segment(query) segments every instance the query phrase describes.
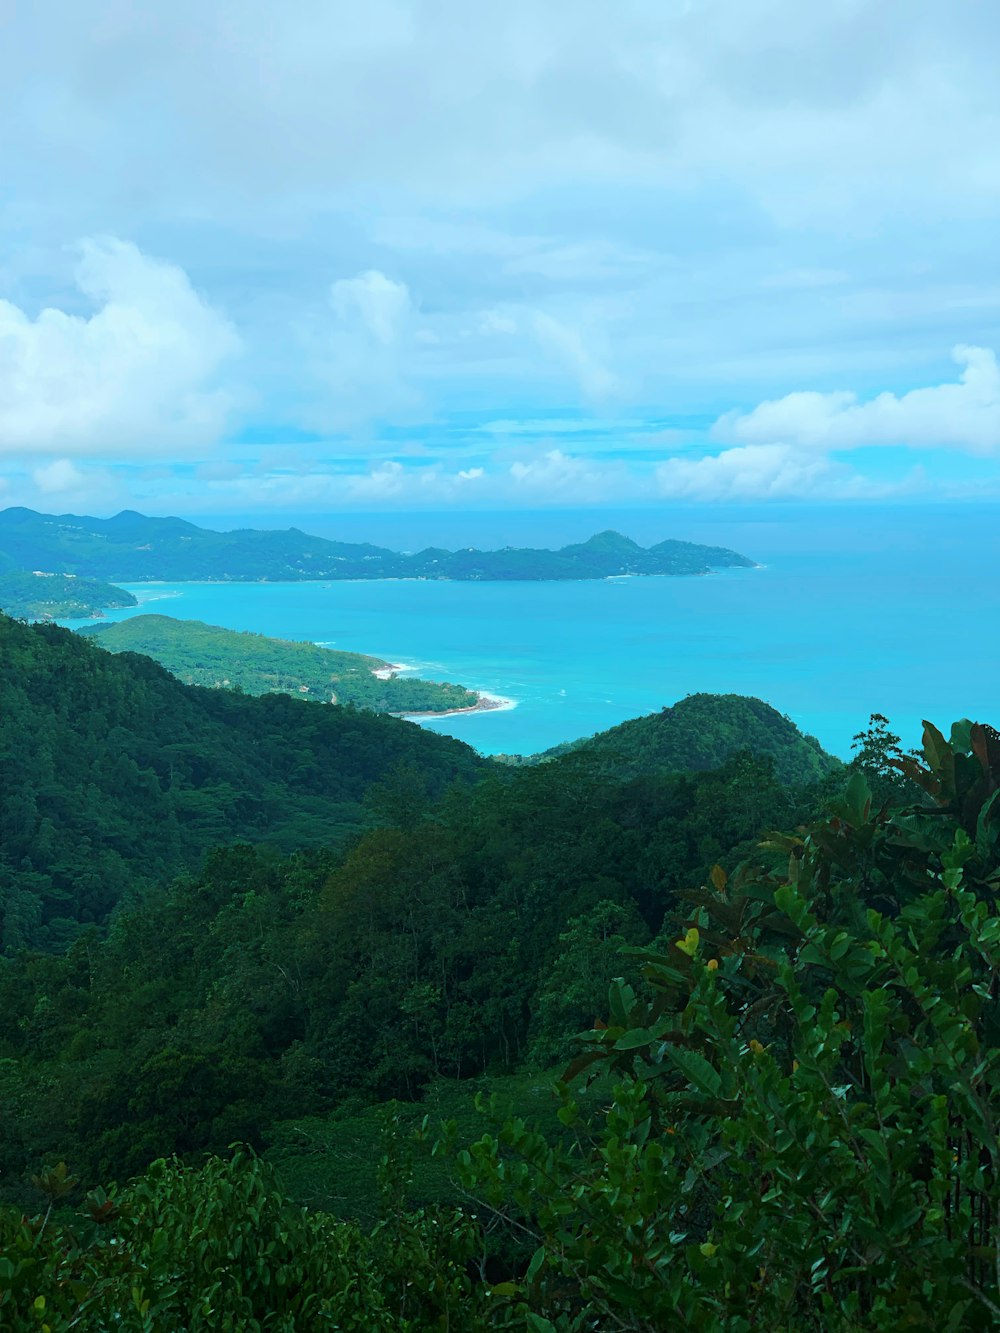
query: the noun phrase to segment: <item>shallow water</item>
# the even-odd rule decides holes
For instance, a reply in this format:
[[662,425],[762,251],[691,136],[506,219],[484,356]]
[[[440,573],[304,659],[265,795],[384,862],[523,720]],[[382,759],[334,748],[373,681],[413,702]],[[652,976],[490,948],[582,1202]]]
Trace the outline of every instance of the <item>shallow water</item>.
[[[1000,526],[996,509],[968,508],[956,516],[941,510],[789,515],[723,515],[720,519],[658,528],[660,534],[723,542],[763,562],[763,569],[725,571],[700,578],[623,578],[603,581],[513,584],[401,581],[333,583],[128,585],[150,611],[382,656],[432,678],[457,682],[515,700],[514,709],[420,722],[491,753],[530,753],[659,708],[695,691],[739,692],[764,698],[842,757],[873,710],[887,714],[908,745],[917,742],[923,716],[945,726],[962,715],[1000,723],[997,664],[1000,659]],[[648,537],[637,518],[630,528],[641,541]],[[108,612],[108,619],[123,619],[133,611]],[[603,525],[590,514],[589,531]]]

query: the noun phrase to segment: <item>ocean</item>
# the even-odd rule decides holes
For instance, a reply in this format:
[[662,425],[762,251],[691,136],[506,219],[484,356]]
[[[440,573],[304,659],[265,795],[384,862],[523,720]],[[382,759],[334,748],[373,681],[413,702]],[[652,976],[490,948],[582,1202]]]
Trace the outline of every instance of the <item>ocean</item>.
[[[299,515],[288,519],[306,531],[411,550],[426,545],[561,545],[611,526],[647,544],[670,536],[731,546],[761,563],[758,569],[721,571],[699,578],[622,578],[589,582],[487,583],[400,581],[269,584],[127,584],[142,602],[136,610],[108,613],[108,620],[150,611],[380,656],[432,679],[453,681],[512,700],[511,709],[420,722],[488,753],[532,753],[658,709],[696,691],[733,692],[761,697],[842,758],[872,712],[884,713],[909,746],[918,743],[923,717],[944,728],[961,715],[1000,724],[1000,506],[769,506],[511,514]],[[206,526],[286,526],[286,522],[259,515],[202,523]]]

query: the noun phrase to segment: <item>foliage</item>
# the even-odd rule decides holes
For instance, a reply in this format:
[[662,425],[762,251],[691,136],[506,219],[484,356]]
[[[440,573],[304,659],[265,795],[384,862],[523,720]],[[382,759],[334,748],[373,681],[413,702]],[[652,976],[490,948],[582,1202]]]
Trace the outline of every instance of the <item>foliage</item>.
[[85,639],[52,625],[29,626],[0,615],[0,948],[0,952],[28,947],[65,948],[86,924],[104,924],[118,902],[199,863],[207,848],[239,838],[288,848],[344,844],[372,819],[362,803],[369,789],[409,764],[419,765],[428,791],[437,795],[456,778],[472,778],[483,766],[470,748],[399,720],[342,708],[319,709],[278,694],[255,699],[233,693],[186,687],[146,657],[106,654]]
[[[682,887],[767,829],[795,819],[793,795],[758,771],[753,805],[733,798],[746,779],[742,761],[716,773],[614,783],[578,764],[492,773],[476,787],[454,787],[441,802],[428,793],[422,805],[373,800],[383,819],[400,819],[368,832],[349,849],[281,856],[246,846],[215,852],[201,871],[119,910],[107,940],[84,933],[62,957],[24,956],[0,968],[0,1180],[17,1195],[39,1161],[65,1156],[92,1183],[123,1178],[159,1156],[221,1151],[236,1138],[263,1148],[283,1123],[391,1099],[418,1100],[435,1081],[513,1073],[529,1058],[546,1063],[576,1026],[602,1011],[617,935],[639,942],[654,937]],[[288,702],[289,710],[326,713]]]
[[889,720],[882,714],[871,714],[868,728],[854,735],[852,747],[856,752],[850,764],[851,769],[863,773],[876,804],[897,803],[906,795],[907,779],[901,765],[904,754],[900,746],[900,737],[890,730]]
[[[849,772],[808,787],[779,781],[778,758],[738,750],[714,771],[670,772],[671,752],[650,726],[630,752],[581,750],[544,765],[485,766],[462,747],[388,718],[186,687],[143,657],[109,655],[59,629],[0,620],[0,712],[5,928],[37,929],[68,947],[0,960],[0,1183],[17,1208],[0,1207],[0,1328],[66,1330],[280,1329],[657,1330],[982,1330],[1000,1320],[1000,1031],[1000,733],[963,721],[947,740],[927,724],[922,757],[905,757],[877,715]],[[737,731],[818,773],[767,709],[695,695],[677,730],[698,762],[729,747]],[[570,1029],[588,1025],[554,1100],[536,1070],[564,1050]],[[313,844],[288,856],[268,845],[229,844],[195,867],[195,852],[244,828],[256,843]],[[491,1129],[476,1135],[469,1110],[476,1091]],[[441,1118],[449,1123],[433,1159],[420,1157]],[[107,931],[85,923],[118,897]],[[191,869],[167,884],[170,850]],[[128,756],[145,785],[108,759]],[[26,1217],[40,1188],[49,1207]]]
[[136,599],[131,593],[96,579],[68,574],[46,574],[0,568],[0,606],[8,615],[22,619],[37,620],[94,616],[102,614],[102,608],[117,608],[137,605]]
[[489,553],[473,549],[451,552],[433,548],[408,556],[371,545],[344,543],[311,536],[294,529],[283,531],[236,530],[219,534],[177,518],[152,518],[127,510],[107,520],[68,515],[51,517],[21,507],[0,511],[0,559],[27,569],[43,568],[125,582],[152,580],[232,580],[367,579],[408,577],[489,580],[585,579],[627,574],[706,574],[711,567],[753,566],[748,558],[728,549],[670,540],[645,549],[617,533],[604,533],[559,551],[507,548]]
[[524,1279],[503,1291],[512,1317],[560,1330],[689,1328],[738,1330],[987,1329],[1000,1320],[1000,1051],[1000,919],[998,915],[1000,734],[966,723],[955,727],[950,744],[928,724],[922,761],[900,761],[933,801],[896,814],[874,809],[866,781],[857,773],[831,815],[796,835],[774,838],[772,870],[747,865],[730,879],[717,867],[668,954],[645,954],[646,995],[621,982],[611,987],[609,1023],[590,1033],[573,1071],[608,1069],[620,1080],[603,1117],[583,1116],[567,1086],[561,1116],[578,1134],[567,1149],[515,1118],[459,1156],[465,1183],[518,1230],[534,1232],[538,1248]]
[[0,1327],[12,1333],[104,1332],[113,1326],[134,1333],[260,1333],[264,1330],[334,1329],[346,1333],[401,1333],[474,1326],[477,1297],[465,1267],[475,1248],[476,1234],[470,1220],[455,1210],[420,1212],[393,1219],[369,1233],[287,1204],[266,1164],[239,1150],[229,1160],[211,1159],[199,1170],[161,1159],[123,1192],[96,1190],[86,1197],[83,1222],[56,1224],[0,1212]]
[[716,768],[741,751],[749,751],[756,759],[772,758],[775,774],[781,782],[797,784],[816,782],[840,769],[840,762],[824,752],[816,739],[801,733],[789,719],[759,699],[736,695],[698,694],[689,695],[673,706],[641,718],[630,720],[592,737],[553,749],[538,758],[580,753],[603,759],[618,773],[638,774],[654,770],[693,771]]
[[395,675],[387,662],[361,654],[336,651],[309,642],[291,642],[160,615],[142,615],[109,625],[89,627],[81,631],[110,652],[135,652],[151,657],[186,684],[210,687],[230,687],[252,695],[278,692],[325,703],[347,704],[390,713],[439,712],[476,707],[479,696],[461,686]]
[[597,998],[603,999],[612,980],[622,974],[626,946],[646,942],[649,931],[633,909],[613,902],[601,901],[586,913],[569,921],[567,930],[559,936],[560,949],[547,970],[532,1007],[530,1059],[544,1068],[569,1059],[574,1043],[573,1034],[599,1018]]

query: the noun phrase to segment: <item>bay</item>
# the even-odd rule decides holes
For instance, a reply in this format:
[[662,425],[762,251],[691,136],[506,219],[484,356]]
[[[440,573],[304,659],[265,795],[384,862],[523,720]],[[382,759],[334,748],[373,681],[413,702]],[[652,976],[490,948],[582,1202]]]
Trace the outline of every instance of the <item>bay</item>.
[[[433,679],[454,681],[514,700],[512,710],[421,720],[424,726],[458,737],[486,753],[531,753],[660,708],[696,691],[743,693],[763,698],[843,758],[873,710],[887,715],[908,746],[918,742],[922,717],[946,727],[959,715],[1000,723],[997,690],[1000,655],[1000,527],[995,506],[967,506],[958,511],[889,509],[688,512],[686,523],[665,522],[662,512],[615,515],[619,527],[642,540],[674,535],[731,545],[763,563],[760,569],[723,571],[699,578],[625,578],[586,582],[474,583],[399,580],[375,582],[127,585],[142,600],[139,609],[108,613],[108,620],[151,611],[381,656]],[[603,525],[591,510],[561,517],[560,540],[573,540]],[[519,539],[555,526],[551,515],[520,516]],[[440,530],[441,518],[426,514],[408,519],[414,538]],[[320,523],[299,523],[316,532]]]

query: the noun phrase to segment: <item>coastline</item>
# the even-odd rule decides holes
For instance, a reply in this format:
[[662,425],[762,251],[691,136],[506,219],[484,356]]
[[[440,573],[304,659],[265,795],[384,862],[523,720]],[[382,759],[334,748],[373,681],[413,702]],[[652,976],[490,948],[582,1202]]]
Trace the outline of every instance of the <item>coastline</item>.
[[[498,711],[509,711],[517,706],[515,700],[483,690],[471,690],[477,700],[475,704],[464,707],[441,710],[428,710],[393,712],[389,715],[405,720],[421,721],[421,720]],[[412,672],[418,669],[406,664],[386,662],[381,666],[372,670],[372,675],[379,680],[387,680],[399,672]]]
[[431,719],[496,711],[510,711],[517,706],[517,701],[485,691],[476,691],[477,703],[471,706],[440,711],[425,711],[393,714],[405,720]]
[[373,668],[371,673],[376,679],[383,680],[388,680],[395,674],[402,671],[412,670],[403,664],[387,662],[377,668]]

